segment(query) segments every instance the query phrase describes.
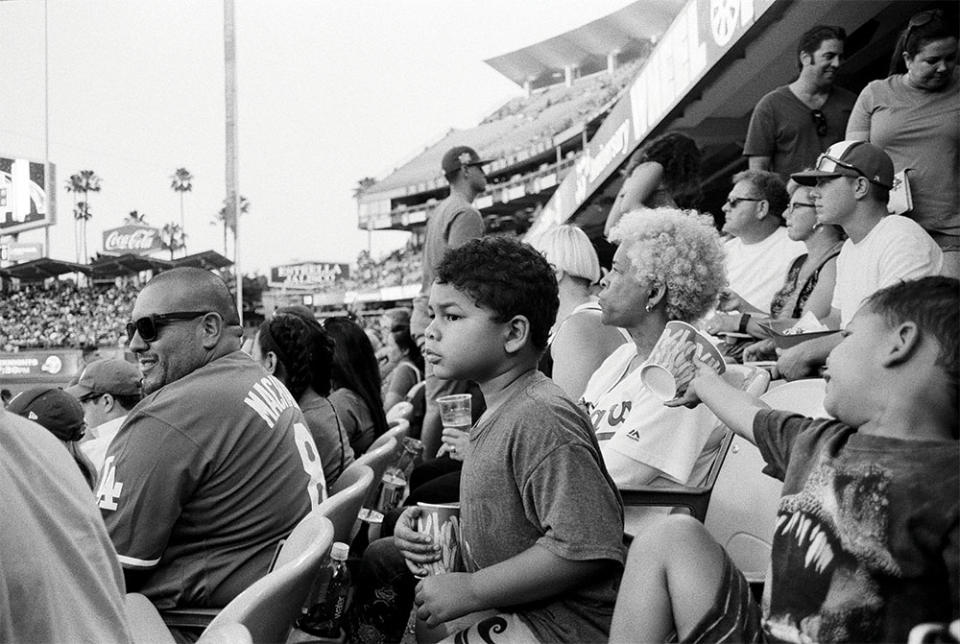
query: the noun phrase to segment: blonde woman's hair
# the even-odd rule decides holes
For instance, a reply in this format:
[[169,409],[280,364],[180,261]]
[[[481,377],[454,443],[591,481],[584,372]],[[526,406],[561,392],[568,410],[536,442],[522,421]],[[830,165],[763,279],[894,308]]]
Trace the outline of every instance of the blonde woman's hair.
[[588,237],[581,228],[571,225],[561,225],[545,232],[537,239],[532,244],[547,260],[555,269],[564,271],[568,275],[585,280],[590,284],[598,282],[601,276],[599,261],[595,250]]

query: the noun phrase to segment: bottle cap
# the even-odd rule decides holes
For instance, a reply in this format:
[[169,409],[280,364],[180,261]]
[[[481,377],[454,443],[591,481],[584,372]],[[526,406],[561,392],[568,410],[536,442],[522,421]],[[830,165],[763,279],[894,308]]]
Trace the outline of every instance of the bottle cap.
[[342,542],[335,542],[332,546],[330,555],[332,559],[343,561],[347,560],[349,553],[349,545]]

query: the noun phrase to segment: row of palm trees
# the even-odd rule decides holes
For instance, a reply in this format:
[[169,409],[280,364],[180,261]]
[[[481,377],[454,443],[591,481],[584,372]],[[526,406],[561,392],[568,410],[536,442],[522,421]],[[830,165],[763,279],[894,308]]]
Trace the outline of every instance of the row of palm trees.
[[[82,170],[69,177],[66,186],[67,191],[73,194],[74,203],[73,210],[75,226],[75,243],[76,260],[79,264],[82,258],[89,258],[87,243],[87,223],[93,216],[89,199],[90,193],[101,192],[102,179],[92,170]],[[184,198],[184,193],[192,191],[194,176],[184,167],[176,169],[171,177],[171,189],[178,193],[180,198],[180,223],[170,222],[164,224],[161,230],[161,246],[170,252],[171,260],[176,252],[182,250],[186,255],[186,244]],[[236,230],[235,217],[227,214],[227,205],[224,199],[224,205],[217,214],[213,223],[223,224],[223,243],[224,255],[227,255],[228,230]],[[145,215],[133,209],[126,217],[124,223],[131,224],[146,224]],[[249,201],[241,195],[240,200],[240,214],[249,212]]]

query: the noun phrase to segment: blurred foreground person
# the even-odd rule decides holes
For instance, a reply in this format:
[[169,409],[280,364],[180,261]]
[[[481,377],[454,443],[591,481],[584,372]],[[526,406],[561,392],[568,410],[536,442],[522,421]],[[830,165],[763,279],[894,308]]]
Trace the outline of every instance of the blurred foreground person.
[[155,276],[138,294],[127,329],[131,350],[138,358],[146,397],[130,414],[109,448],[97,489],[99,506],[125,572],[128,589],[148,596],[160,610],[181,606],[221,607],[266,573],[278,543],[324,495],[323,469],[303,415],[285,386],[240,350],[241,330],[233,299],[224,282],[210,271],[178,267]]
[[86,428],[83,410],[77,400],[59,388],[45,386],[28,390],[15,396],[7,407],[7,411],[25,417],[43,426],[61,441],[73,458],[89,487],[93,489],[97,476],[97,470],[91,462],[80,450],[79,441],[84,435]]
[[115,551],[82,478],[57,440],[40,426],[0,409],[0,515],[4,524],[0,533],[0,642],[64,642],[128,643],[132,641],[124,609],[124,581]]

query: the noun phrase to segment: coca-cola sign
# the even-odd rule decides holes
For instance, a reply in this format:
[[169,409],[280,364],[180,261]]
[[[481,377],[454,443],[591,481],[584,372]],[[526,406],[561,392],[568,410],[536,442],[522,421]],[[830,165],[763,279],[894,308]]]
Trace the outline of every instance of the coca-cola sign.
[[146,226],[131,225],[108,230],[103,232],[103,248],[105,253],[112,254],[123,254],[130,253],[142,255],[148,254],[161,248],[159,229]]

